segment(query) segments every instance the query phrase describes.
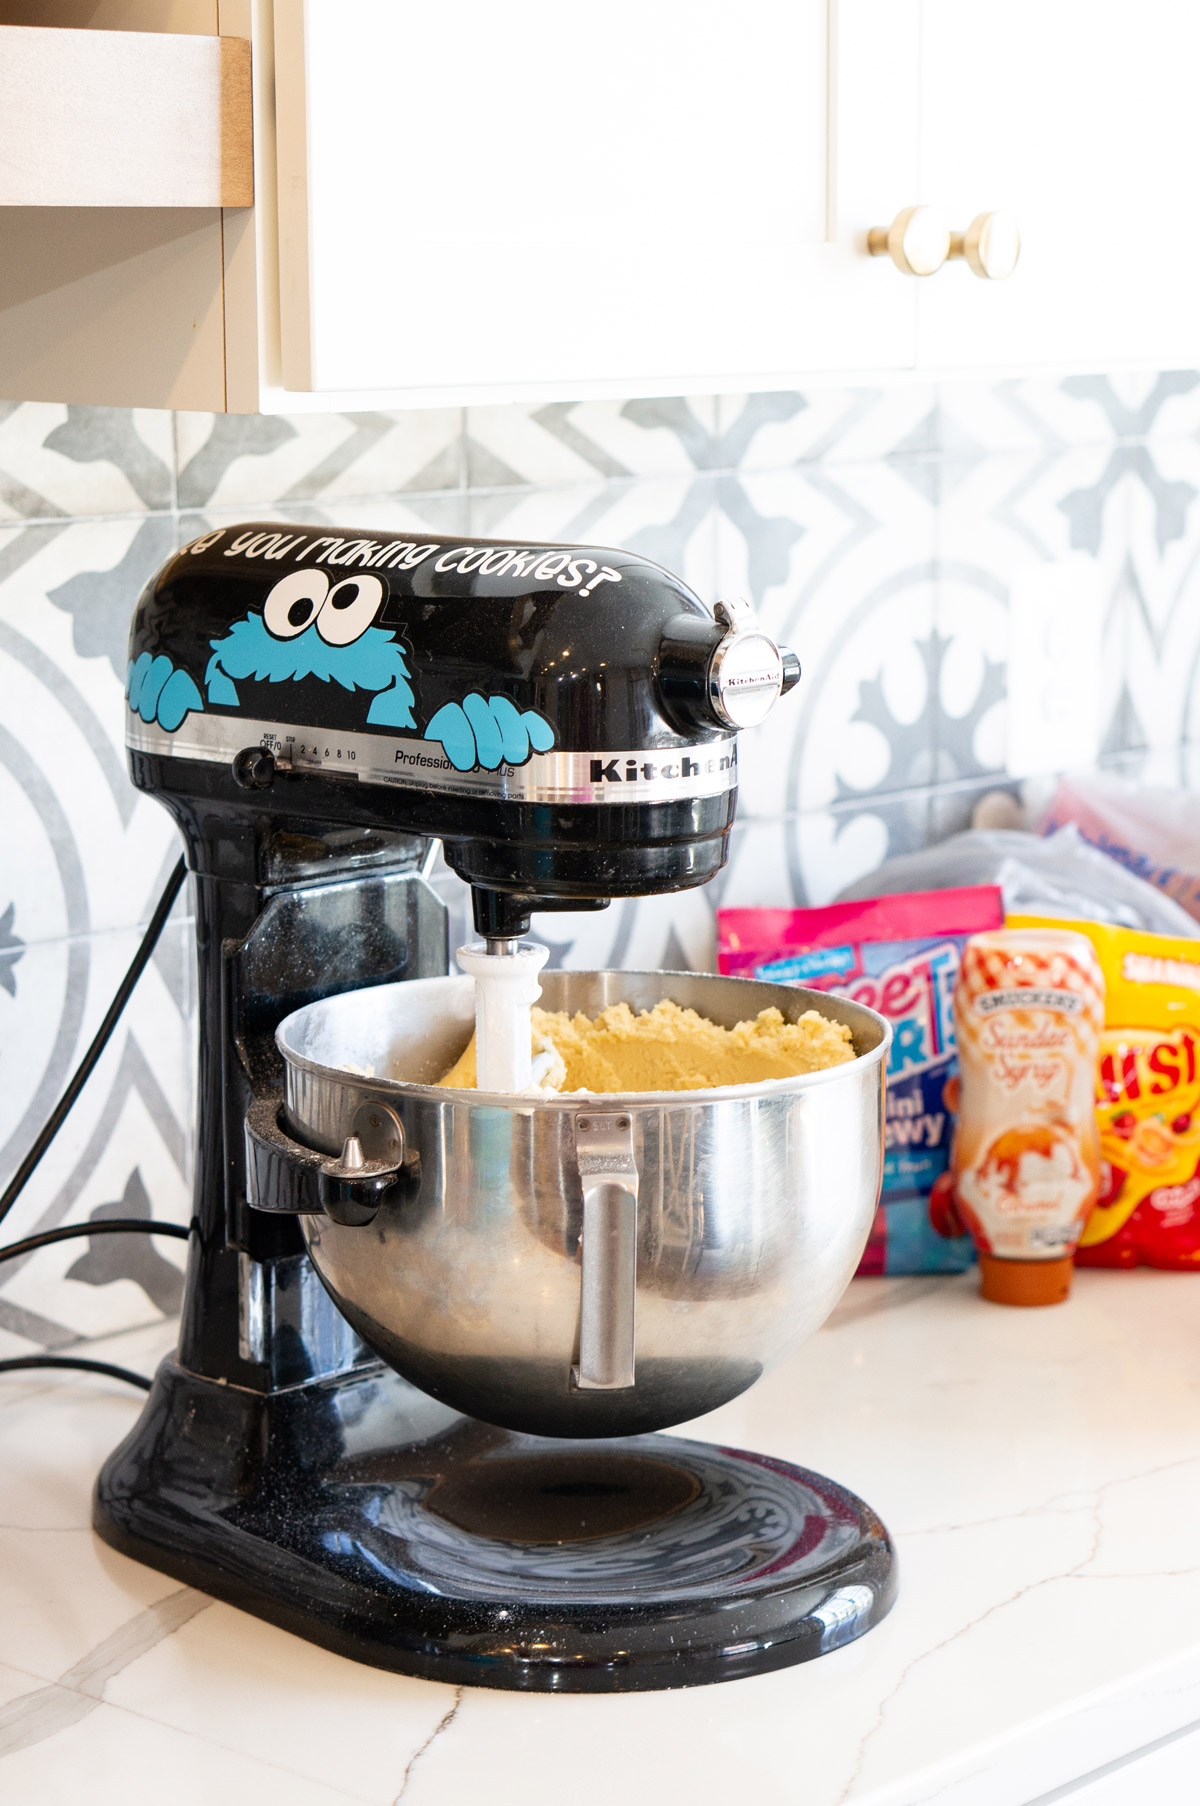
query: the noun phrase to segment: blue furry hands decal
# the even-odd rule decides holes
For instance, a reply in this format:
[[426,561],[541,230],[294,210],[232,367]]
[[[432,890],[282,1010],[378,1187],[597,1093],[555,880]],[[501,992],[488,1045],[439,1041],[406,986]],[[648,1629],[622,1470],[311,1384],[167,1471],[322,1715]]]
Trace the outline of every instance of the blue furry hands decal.
[[468,771],[478,766],[492,772],[503,762],[513,765],[523,765],[534,752],[548,752],[556,742],[553,727],[533,710],[519,710],[507,697],[470,693],[459,703],[448,703],[439,708],[425,729],[425,740],[438,742],[457,771]]
[[174,666],[165,655],[154,656],[144,651],[138,659],[129,665],[126,692],[129,708],[148,724],[157,721],[167,732],[175,732],[189,713],[202,710],[204,705],[199,689],[187,672]]

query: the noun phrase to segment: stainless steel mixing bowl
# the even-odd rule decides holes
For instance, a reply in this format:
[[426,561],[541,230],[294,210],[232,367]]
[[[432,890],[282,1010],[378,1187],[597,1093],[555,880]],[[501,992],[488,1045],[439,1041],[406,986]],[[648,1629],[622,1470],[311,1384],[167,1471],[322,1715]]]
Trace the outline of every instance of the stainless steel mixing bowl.
[[413,981],[343,994],[301,1009],[282,1022],[276,1037],[286,1063],[286,1119],[296,1138],[330,1154],[342,1149],[360,1105],[388,1105],[400,1121],[415,1180],[367,1226],[348,1227],[317,1215],[301,1218],[312,1262],[340,1309],[367,1342],[417,1387],[467,1414],[519,1431],[556,1436],[619,1436],[662,1428],[711,1410],[744,1390],[825,1320],[854,1271],[873,1221],[882,1174],[884,1059],[891,1032],[880,1015],[847,1001],[774,984],[696,974],[562,971],[542,974],[542,1006],[592,1014],[622,999],[637,1011],[667,997],[728,1027],[774,1004],[791,1021],[810,1007],[850,1026],[858,1056],[855,1062],[796,1078],[705,1091],[529,1098],[442,1089],[433,1083],[462,1051],[474,1026],[474,982],[457,977]]

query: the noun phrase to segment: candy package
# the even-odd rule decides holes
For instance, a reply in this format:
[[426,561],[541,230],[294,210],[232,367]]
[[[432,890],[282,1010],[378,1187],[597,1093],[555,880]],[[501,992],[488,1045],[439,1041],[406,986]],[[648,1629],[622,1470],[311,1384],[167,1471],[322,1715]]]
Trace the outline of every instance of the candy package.
[[885,1169],[881,1205],[859,1272],[897,1274],[962,1271],[974,1256],[969,1236],[942,1237],[929,1220],[929,1194],[948,1163],[954,1123],[946,1089],[957,1073],[951,1005],[963,947],[969,935],[1003,925],[1003,906],[1000,888],[990,885],[861,900],[815,909],[728,909],[718,911],[719,971],[840,994],[877,1010],[890,1020],[894,1032],[887,1069]]
[[[1106,981],[1105,1026],[1101,1036],[1097,1077],[1097,1108],[1101,1158],[1101,1190],[1075,1257],[1079,1266],[1133,1267],[1141,1264],[1173,1270],[1200,1269],[1200,942],[1080,921],[1070,924],[1092,940]],[[1012,927],[1043,926],[1043,918],[1011,916]]]

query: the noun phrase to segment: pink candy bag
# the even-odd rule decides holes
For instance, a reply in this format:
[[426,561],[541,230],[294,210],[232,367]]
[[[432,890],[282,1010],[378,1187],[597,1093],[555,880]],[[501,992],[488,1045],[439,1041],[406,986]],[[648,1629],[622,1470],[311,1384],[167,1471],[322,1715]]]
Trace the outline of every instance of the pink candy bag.
[[885,1169],[881,1205],[859,1272],[888,1274],[962,1271],[972,1262],[973,1250],[968,1236],[948,1238],[934,1227],[929,1208],[930,1193],[948,1165],[954,1123],[945,1090],[957,1071],[951,1004],[964,944],[969,935],[1004,925],[1002,893],[995,885],[903,894],[812,909],[728,909],[718,911],[719,971],[844,995],[884,1014],[894,1027],[887,1072]]

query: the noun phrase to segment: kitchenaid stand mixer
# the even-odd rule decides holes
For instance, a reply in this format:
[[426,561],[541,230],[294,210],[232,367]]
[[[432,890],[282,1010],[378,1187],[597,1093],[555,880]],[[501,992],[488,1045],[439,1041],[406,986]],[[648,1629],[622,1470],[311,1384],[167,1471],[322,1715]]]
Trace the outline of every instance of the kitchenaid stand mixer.
[[[447,1092],[435,1083],[471,1033],[473,982],[447,974],[446,913],[422,875],[431,837],[472,890],[475,925],[492,960],[513,959],[534,910],[588,908],[704,882],[723,864],[736,791],[736,728],[757,724],[800,673],[738,606],[712,612],[665,570],[621,551],[254,527],[217,529],[182,549],[142,595],[131,633],[128,742],[134,783],[167,806],[183,833],[195,882],[201,1033],[194,1218],[178,1351],[161,1366],[141,1420],[100,1472],[93,1511],[97,1532],[122,1551],[345,1655],[437,1680],[533,1690],[618,1691],[736,1678],[818,1655],[868,1630],[891,1606],[895,1569],[886,1531],[868,1507],[834,1483],[772,1458],[649,1434],[732,1398],[828,1313],[857,1262],[879,1194],[885,1026],[871,1012],[824,997],[820,1007],[850,1024],[858,1057],[851,1065],[764,1087],[597,1098]],[[544,973],[548,1008],[647,1007],[665,995],[729,1025],[774,1002],[794,1020],[810,999],[781,987],[686,974]]]

